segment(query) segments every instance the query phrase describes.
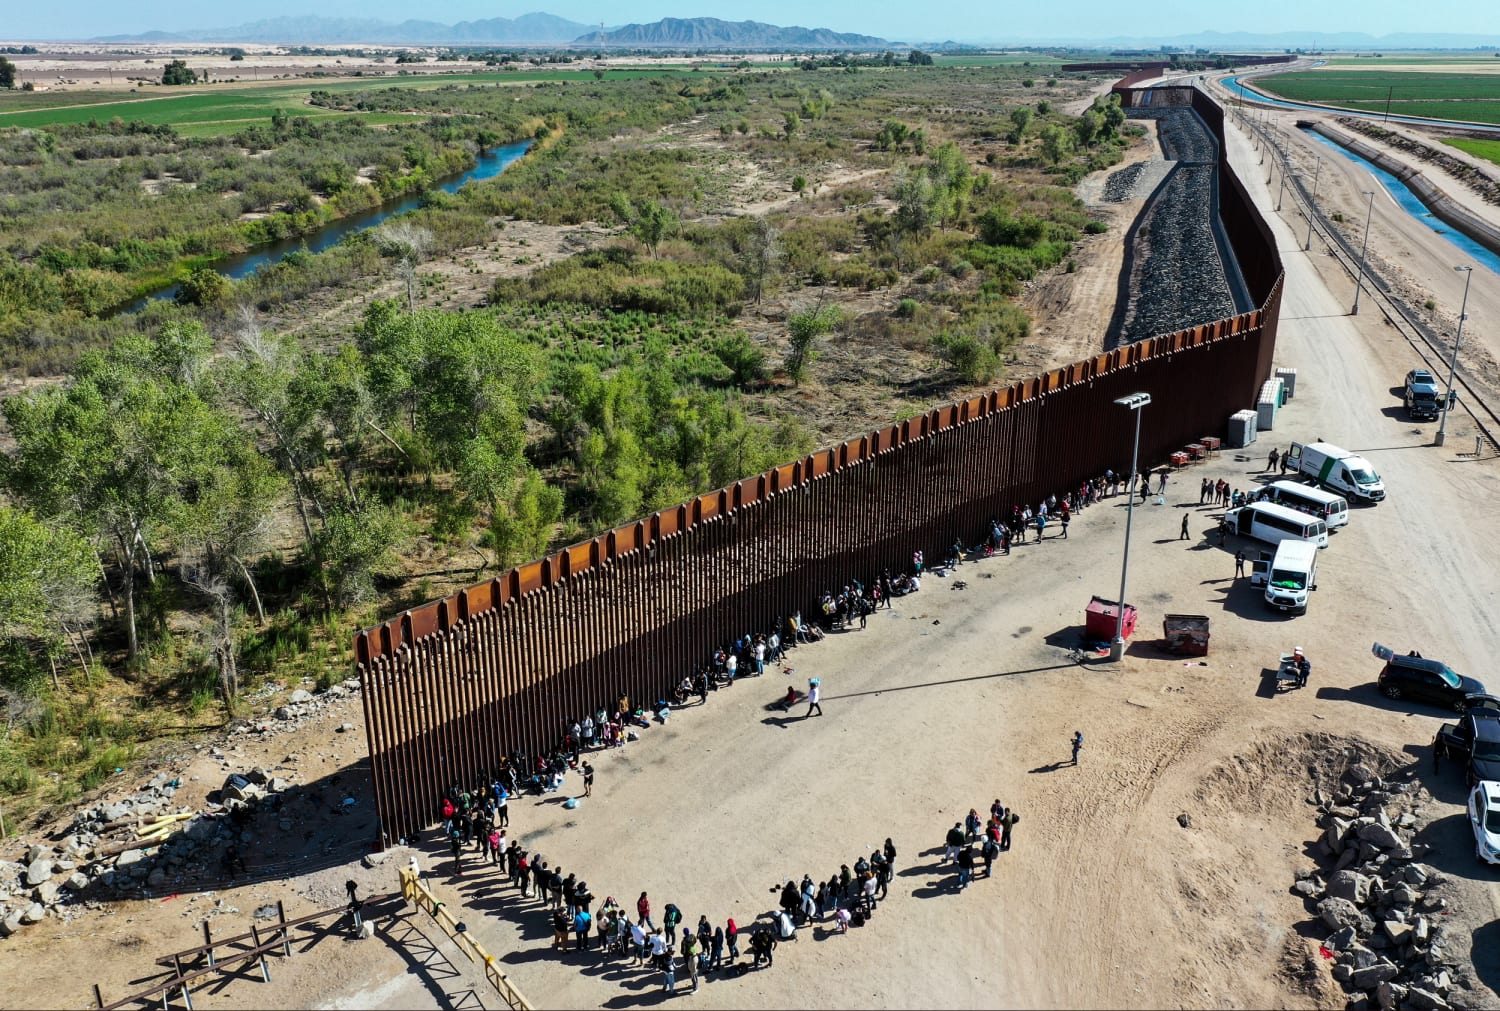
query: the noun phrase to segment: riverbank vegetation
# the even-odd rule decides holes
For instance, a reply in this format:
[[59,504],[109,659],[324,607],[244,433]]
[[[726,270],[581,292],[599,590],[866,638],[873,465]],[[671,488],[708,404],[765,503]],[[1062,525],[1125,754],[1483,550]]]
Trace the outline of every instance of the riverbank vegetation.
[[[1136,130],[1104,99],[1076,117],[1060,110],[1089,86],[1079,81],[1033,81],[1034,68],[843,68],[431,88],[338,88],[308,95],[313,110],[390,117],[395,125],[277,116],[219,139],[184,138],[170,128],[126,121],[0,132],[0,349],[13,393],[4,400],[0,472],[1,790],[22,810],[93,787],[145,743],[244,713],[247,695],[269,684],[343,679],[352,629],[579,539],[1000,378],[1031,321],[1016,299],[1036,276],[1059,269],[1099,226],[1067,187],[1118,158]],[[297,252],[239,282],[213,272],[213,259],[394,197],[420,195],[420,209],[317,254]],[[432,186],[496,143],[534,139],[532,152],[499,177],[445,194]],[[156,283],[187,278],[179,297],[128,315],[109,312]]]

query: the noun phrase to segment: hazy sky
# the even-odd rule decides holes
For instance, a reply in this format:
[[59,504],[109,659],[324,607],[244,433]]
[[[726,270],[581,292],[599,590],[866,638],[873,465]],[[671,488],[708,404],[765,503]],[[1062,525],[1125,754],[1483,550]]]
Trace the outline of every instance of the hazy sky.
[[1064,3],[1012,0],[953,0],[937,4],[915,0],[728,0],[527,0],[523,3],[446,0],[417,4],[395,0],[262,0],[246,5],[189,3],[184,0],[65,0],[56,4],[13,1],[0,19],[0,36],[15,38],[77,38],[142,31],[221,27],[285,14],[375,18],[396,21],[411,18],[446,22],[522,14],[539,10],[585,23],[649,22],[664,17],[714,16],[728,20],[751,20],[879,35],[893,40],[1099,38],[1124,35],[1160,37],[1201,32],[1359,31],[1378,36],[1398,32],[1439,32],[1500,36],[1500,4],[1493,0],[1263,0],[1242,4],[1215,4],[1194,0],[1149,0],[1125,4],[1115,0],[1068,0]]

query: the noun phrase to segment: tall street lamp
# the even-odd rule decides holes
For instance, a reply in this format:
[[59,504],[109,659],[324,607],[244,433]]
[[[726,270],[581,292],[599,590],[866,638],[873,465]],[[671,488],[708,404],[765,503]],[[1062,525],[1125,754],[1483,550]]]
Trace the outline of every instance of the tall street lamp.
[[1446,423],[1450,407],[1454,399],[1453,388],[1455,379],[1457,358],[1466,314],[1467,297],[1474,267],[1467,265],[1461,265],[1453,268],[1466,274],[1465,287],[1457,331],[1450,361],[1450,370],[1447,383],[1447,396],[1445,397],[1440,426],[1435,438],[1434,445],[1440,447],[1444,445],[1446,433]]
[[1128,572],[1129,552],[1133,515],[1133,506],[1136,490],[1141,413],[1141,409],[1151,403],[1151,395],[1141,392],[1116,399],[1114,403],[1132,410],[1136,420],[1130,482],[1128,486],[1127,519],[1119,598],[1117,604],[1117,620],[1116,633],[1111,643],[1109,657],[1112,662],[1122,660],[1125,648],[1123,632],[1125,612],[1126,581]]
[[1315,163],[1315,172],[1314,183],[1311,197],[1309,201],[1308,218],[1308,233],[1303,251],[1309,251],[1313,230],[1313,218],[1315,210],[1315,202],[1321,165],[1320,157]]
[[1355,299],[1351,311],[1351,315],[1357,315],[1359,307],[1359,302],[1362,289],[1362,282],[1365,271],[1366,255],[1368,244],[1369,231],[1373,202],[1374,191],[1361,191],[1368,197],[1367,206],[1367,215],[1361,252],[1357,285]]

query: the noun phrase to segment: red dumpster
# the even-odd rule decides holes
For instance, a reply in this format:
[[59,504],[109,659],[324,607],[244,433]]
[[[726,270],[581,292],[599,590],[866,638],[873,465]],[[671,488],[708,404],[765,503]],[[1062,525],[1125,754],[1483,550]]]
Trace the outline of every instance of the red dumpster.
[[[1090,641],[1113,640],[1119,618],[1119,606],[1117,602],[1094,595],[1085,612],[1085,634]],[[1134,606],[1126,604],[1124,608],[1123,638],[1128,639],[1132,636],[1137,618],[1137,612]]]

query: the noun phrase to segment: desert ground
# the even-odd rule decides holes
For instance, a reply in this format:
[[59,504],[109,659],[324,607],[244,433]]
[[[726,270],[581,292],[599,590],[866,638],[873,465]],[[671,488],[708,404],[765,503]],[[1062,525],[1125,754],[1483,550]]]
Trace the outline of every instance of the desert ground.
[[[1429,746],[1442,711],[1380,697],[1371,642],[1421,651],[1500,688],[1484,661],[1500,582],[1500,519],[1482,507],[1498,490],[1494,446],[1473,458],[1473,423],[1460,410],[1442,450],[1429,446],[1435,425],[1406,422],[1390,389],[1419,360],[1372,305],[1349,317],[1354,282],[1319,246],[1302,253],[1304,227],[1288,199],[1272,223],[1289,272],[1276,363],[1299,369],[1296,396],[1258,443],[1173,474],[1164,499],[1136,509],[1127,596],[1142,612],[1134,644],[1118,666],[1070,660],[1090,594],[1116,595],[1125,522],[1122,497],[1080,512],[1068,538],[1015,546],[1014,554],[965,565],[854,630],[793,652],[794,680],[823,679],[825,717],[769,709],[789,678],[776,669],[716,693],[619,751],[594,757],[599,783],[575,811],[529,798],[512,805],[512,835],[627,906],[645,889],[658,913],[667,904],[745,926],[776,905],[774,886],[807,873],[822,879],[891,836],[899,851],[895,884],[870,923],[841,937],[817,926],[778,948],[775,968],[707,983],[693,1001],[712,1007],[1325,1007],[1344,1003],[1317,949],[1324,932],[1289,886],[1313,861],[1318,819],[1309,772],[1352,748],[1430,790],[1423,829],[1456,932],[1478,931],[1500,913],[1500,874],[1474,863],[1457,772],[1431,773]],[[290,915],[339,904],[344,880],[391,892],[405,848],[374,870],[350,862],[287,880],[211,894],[121,904],[28,930],[8,943],[5,962],[34,968],[0,978],[0,1004],[33,1007],[85,1005],[94,981],[116,996],[151,974],[155,956],[199,943],[198,921],[212,915],[216,932],[247,928],[254,907],[280,897]],[[1332,536],[1307,616],[1273,617],[1233,568],[1233,550],[1209,537],[1219,511],[1196,503],[1201,478],[1224,478],[1240,489],[1262,480],[1268,449],[1321,436],[1364,454],[1378,467],[1391,493]],[[216,1007],[495,1007],[499,1000],[444,943],[427,952],[411,931],[441,938],[431,924],[383,915],[374,940],[308,936],[293,959],[273,959],[270,984],[249,973],[198,999]],[[428,843],[414,850],[434,886],[537,1006],[634,1006],[661,1001],[659,976],[583,954],[551,954],[545,913],[483,869],[455,876],[450,858]],[[362,743],[333,729],[360,716],[351,702],[292,732],[227,753],[234,765],[280,765],[295,783],[340,782],[366,808],[356,817],[297,811],[294,827],[356,847],[370,829]],[[1371,258],[1456,316],[1461,278],[1436,240],[1377,196]],[[939,849],[948,826],[998,798],[1024,816],[993,877],[958,893]],[[1203,663],[1163,654],[1152,645],[1165,612],[1209,614],[1213,647]],[[1325,157],[1318,201],[1353,218],[1365,202],[1353,163]],[[1472,1006],[1500,1004],[1500,956],[1481,932],[1456,953],[1474,960]],[[1264,691],[1263,668],[1297,644],[1314,662],[1310,688],[1277,696]],[[1500,287],[1494,275],[1476,269],[1465,338],[1484,348]],[[1264,210],[1276,203],[1249,142],[1231,128],[1231,155]],[[225,766],[203,751],[176,766],[193,795],[216,787]],[[1087,738],[1078,766],[1067,763],[1075,729]],[[1142,418],[1172,409],[1163,397]]]

